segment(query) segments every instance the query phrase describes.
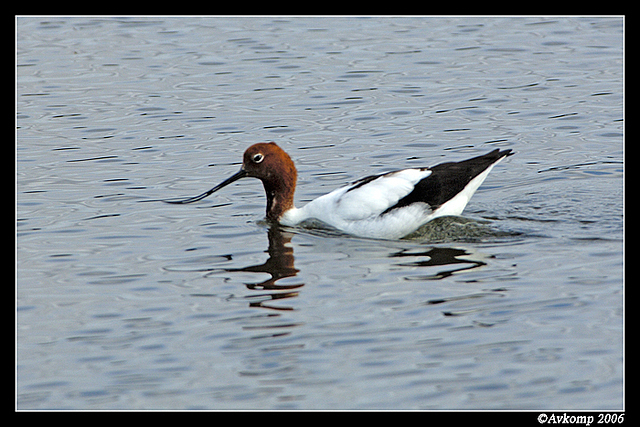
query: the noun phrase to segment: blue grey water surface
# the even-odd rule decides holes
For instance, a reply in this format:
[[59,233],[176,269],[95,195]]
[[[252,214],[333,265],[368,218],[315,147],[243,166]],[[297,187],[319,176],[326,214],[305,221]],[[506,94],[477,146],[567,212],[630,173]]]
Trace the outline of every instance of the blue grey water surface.
[[[16,405],[18,409],[574,409],[611,410],[624,408],[623,345],[623,17],[294,17],[17,17],[17,188],[17,312]],[[152,200],[198,195],[237,171],[246,146],[273,140],[291,154],[299,169],[298,205],[361,177],[390,170],[464,159],[498,148],[511,148],[516,154],[497,165],[460,217],[437,220],[409,239],[386,241],[355,238],[320,229],[286,229],[264,223],[265,196],[258,180],[243,180],[193,205],[169,205]]]

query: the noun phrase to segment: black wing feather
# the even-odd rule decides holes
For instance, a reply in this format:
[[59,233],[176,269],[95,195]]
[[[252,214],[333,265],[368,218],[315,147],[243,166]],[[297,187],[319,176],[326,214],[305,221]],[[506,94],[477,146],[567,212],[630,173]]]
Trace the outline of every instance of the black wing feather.
[[513,154],[511,149],[503,150],[495,149],[490,153],[460,162],[446,162],[429,168],[432,172],[430,175],[417,183],[413,191],[403,198],[399,200],[397,204],[387,209],[383,214],[389,212],[394,209],[400,208],[418,202],[422,202],[427,203],[433,211],[442,205],[462,191],[471,180],[480,174],[497,161],[502,158]]

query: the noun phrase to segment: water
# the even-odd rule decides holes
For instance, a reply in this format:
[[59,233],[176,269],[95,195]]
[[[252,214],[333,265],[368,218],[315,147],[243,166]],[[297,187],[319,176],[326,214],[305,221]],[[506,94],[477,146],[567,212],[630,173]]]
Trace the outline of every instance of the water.
[[[614,17],[560,18],[318,18],[22,17],[17,19],[17,409],[623,409],[623,88],[622,19]],[[517,152],[496,167],[468,205],[462,218],[442,218],[408,239],[393,241],[360,239],[315,229],[281,229],[264,224],[265,199],[259,181],[244,180],[197,204],[177,206],[148,201],[199,194],[238,170],[242,151],[251,143],[274,140],[290,153],[299,168],[298,205],[360,177],[390,170],[468,158],[499,147]]]

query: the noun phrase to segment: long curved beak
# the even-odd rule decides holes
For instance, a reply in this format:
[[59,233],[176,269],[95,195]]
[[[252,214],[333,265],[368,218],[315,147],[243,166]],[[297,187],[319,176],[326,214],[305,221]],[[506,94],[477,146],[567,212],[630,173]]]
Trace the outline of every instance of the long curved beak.
[[203,199],[207,197],[213,193],[234,182],[244,177],[248,177],[248,173],[242,168],[238,172],[219,184],[208,191],[197,196],[192,197],[184,199],[174,200],[163,200],[164,202],[172,204],[186,204],[195,202]]

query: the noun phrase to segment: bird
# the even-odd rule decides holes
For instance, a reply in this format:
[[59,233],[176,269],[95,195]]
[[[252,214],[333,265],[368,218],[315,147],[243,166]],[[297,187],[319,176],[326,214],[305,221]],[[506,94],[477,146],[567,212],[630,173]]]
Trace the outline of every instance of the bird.
[[247,177],[257,178],[262,182],[266,195],[266,220],[286,226],[294,227],[311,220],[319,221],[344,233],[358,237],[378,239],[399,239],[412,233],[428,222],[438,217],[461,214],[472,196],[484,181],[495,165],[506,157],[514,154],[511,149],[495,149],[489,153],[462,161],[441,163],[431,167],[409,168],[365,177],[317,198],[300,208],[295,207],[294,200],[297,178],[297,170],[290,156],[274,142],[252,144],[244,153],[242,165],[239,171],[208,191],[197,196],[176,200],[163,200],[173,204],[185,204],[199,201],[238,180]]

